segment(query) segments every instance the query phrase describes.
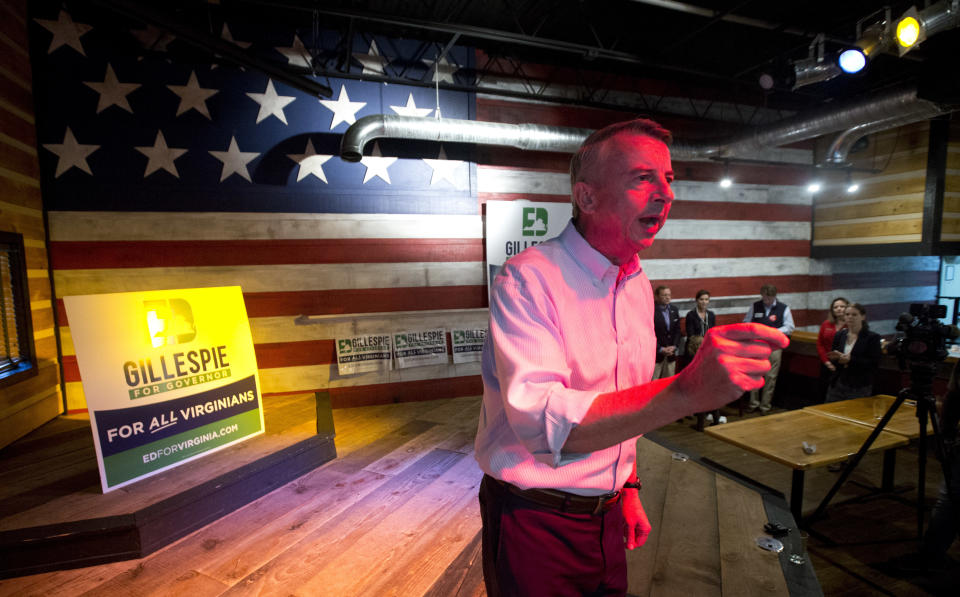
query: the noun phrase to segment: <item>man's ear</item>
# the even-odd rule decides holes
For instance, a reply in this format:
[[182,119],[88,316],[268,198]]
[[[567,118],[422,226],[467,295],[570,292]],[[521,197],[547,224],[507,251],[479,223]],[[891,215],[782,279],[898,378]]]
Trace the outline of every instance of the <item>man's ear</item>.
[[589,184],[581,181],[576,183],[573,188],[573,197],[581,213],[591,213],[597,208],[597,200]]

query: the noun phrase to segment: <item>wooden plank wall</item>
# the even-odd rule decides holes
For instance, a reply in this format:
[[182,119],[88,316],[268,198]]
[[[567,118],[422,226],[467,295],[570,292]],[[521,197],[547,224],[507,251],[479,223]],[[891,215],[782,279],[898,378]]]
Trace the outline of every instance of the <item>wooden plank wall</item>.
[[[852,178],[861,185],[857,194],[847,194],[845,180],[842,175],[832,177],[825,189],[814,198],[813,246],[828,246],[915,243],[921,241],[924,191],[925,186],[929,135],[929,122],[923,122],[881,132],[867,137],[867,147],[849,155],[853,168],[875,170],[876,173],[852,172]],[[833,136],[827,136],[818,142],[817,157],[820,161]]]
[[26,0],[0,0],[0,51],[5,57],[0,69],[0,230],[22,234],[24,238],[34,342],[39,364],[39,374],[0,391],[0,448],[61,413],[62,402],[53,310],[40,188],[30,66],[27,39]]
[[955,120],[950,123],[948,141],[944,193],[944,201],[940,241],[960,241],[960,124]]

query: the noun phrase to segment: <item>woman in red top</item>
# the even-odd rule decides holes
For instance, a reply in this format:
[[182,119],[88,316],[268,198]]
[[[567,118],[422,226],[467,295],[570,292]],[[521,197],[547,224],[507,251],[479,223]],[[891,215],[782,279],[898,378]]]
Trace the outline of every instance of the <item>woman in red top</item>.
[[844,327],[844,312],[849,303],[844,297],[837,297],[832,301],[828,317],[820,326],[817,342],[817,350],[821,365],[819,395],[821,403],[825,398],[827,389],[836,369],[836,365],[826,356],[832,349],[833,340],[836,332]]

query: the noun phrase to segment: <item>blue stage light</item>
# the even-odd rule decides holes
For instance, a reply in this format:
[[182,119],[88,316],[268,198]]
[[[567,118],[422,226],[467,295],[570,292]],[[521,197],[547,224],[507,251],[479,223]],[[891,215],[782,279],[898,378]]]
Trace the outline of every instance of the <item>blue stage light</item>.
[[856,73],[863,69],[866,64],[866,58],[862,51],[858,49],[849,49],[844,51],[840,54],[838,62],[841,69],[845,72],[851,74]]

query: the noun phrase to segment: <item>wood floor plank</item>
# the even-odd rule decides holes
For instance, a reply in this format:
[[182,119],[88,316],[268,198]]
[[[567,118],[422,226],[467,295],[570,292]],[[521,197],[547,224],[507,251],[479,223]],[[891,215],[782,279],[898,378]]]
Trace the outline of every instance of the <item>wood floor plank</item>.
[[[157,581],[152,583],[144,582],[141,578],[142,567],[138,566],[115,577],[109,581],[82,594],[73,593],[85,597],[97,597],[107,595],[121,595],[125,597],[180,597],[187,595],[194,597],[213,597],[222,594],[227,586],[205,575],[192,570],[180,573],[175,573],[177,569],[156,571]],[[152,562],[155,568],[157,562]]]
[[422,457],[420,461],[392,479],[384,491],[375,491],[326,523],[320,526],[301,540],[237,582],[226,594],[233,595],[262,595],[293,591],[323,571],[331,578],[349,573],[350,567],[327,569],[328,563],[345,553],[355,551],[355,547],[385,519],[414,497],[420,490],[434,481],[457,462],[464,459],[464,455],[443,451],[432,451]]
[[482,585],[482,532],[477,532],[473,538],[450,564],[445,571],[423,595],[425,597],[445,597],[467,595],[474,592],[470,587],[471,583],[476,585],[476,580],[472,578],[478,569],[480,570],[480,581]]
[[[458,532],[460,546],[451,553],[445,553],[438,572],[444,569],[477,530],[476,521],[479,511],[476,505],[476,496],[482,474],[473,459],[456,453],[447,453],[456,457],[456,462],[433,482],[422,488],[410,499],[392,511],[348,548],[343,550],[299,589],[303,595],[376,595],[386,591],[393,595],[391,585],[397,584],[394,578],[402,578],[407,582],[406,571],[412,563],[421,559],[419,550],[432,546],[437,541],[437,532],[465,506],[470,506],[474,523],[471,532]],[[427,590],[436,578],[432,578],[420,591]],[[435,559],[441,557],[431,549],[429,553]],[[425,547],[422,543],[425,536],[429,539]]]
[[[719,521],[718,535],[721,566],[722,591],[724,595],[734,595],[744,597],[769,597],[789,595],[777,553],[759,550],[754,540],[764,534],[761,524],[766,518],[762,498],[759,494],[719,474],[716,479],[718,511],[725,514]],[[756,521],[756,526],[744,526],[741,521]]]
[[437,448],[446,449],[442,446],[454,445],[459,453],[465,453],[465,448],[470,444],[464,442],[464,432],[453,425],[440,425],[431,423],[432,427],[428,428],[422,433],[412,437],[389,453],[372,462],[363,468],[368,471],[390,476],[397,474],[415,462],[426,451]]
[[627,552],[628,572],[628,590],[630,595],[646,597],[649,593],[654,572],[657,547],[661,539],[663,529],[662,514],[667,492],[667,482],[672,459],[672,452],[644,438],[640,438],[637,443],[637,472],[644,485],[640,494],[641,502],[651,524],[652,529],[647,541],[643,546]]
[[707,469],[691,461],[671,460],[667,493],[663,508],[662,529],[658,544],[650,594],[655,597],[671,597],[679,595],[695,595],[699,597],[719,597],[721,593],[719,552],[717,551],[718,533],[715,475]]

